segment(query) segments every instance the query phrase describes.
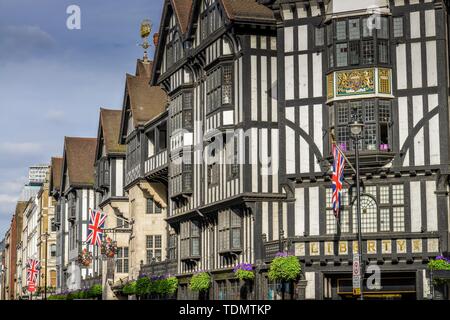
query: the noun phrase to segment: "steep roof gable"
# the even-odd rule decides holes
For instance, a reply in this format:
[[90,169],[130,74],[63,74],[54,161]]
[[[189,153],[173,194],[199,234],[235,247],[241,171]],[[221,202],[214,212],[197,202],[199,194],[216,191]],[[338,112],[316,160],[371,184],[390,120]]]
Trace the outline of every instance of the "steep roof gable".
[[122,110],[114,110],[102,108],[100,110],[99,129],[99,133],[97,139],[97,152],[96,150],[97,160],[100,156],[102,150],[100,150],[101,138],[103,138],[107,155],[108,154],[125,154],[126,150],[126,146],[122,144],[119,144],[119,140],[121,119]]
[[52,157],[51,160],[51,174],[50,187],[50,191],[60,191],[61,187],[61,182],[62,168],[63,158],[61,157]]
[[[129,111],[133,120],[133,125],[135,128],[146,123],[166,111],[168,102],[168,95],[158,86],[151,86],[149,75],[151,72],[150,66],[153,66],[152,62],[144,62],[138,59],[137,76],[126,74],[126,80],[123,109],[122,107],[120,130],[118,143],[124,143],[124,138],[127,134],[128,118]],[[148,67],[144,65],[148,63]],[[148,74],[146,70],[150,71]],[[141,66],[138,64],[144,64]]]
[[[70,185],[71,187],[90,186],[94,184],[94,166],[95,154],[97,143],[97,138],[85,138],[65,137],[64,149],[63,172],[67,169]],[[64,188],[64,173],[61,180],[61,187]]]

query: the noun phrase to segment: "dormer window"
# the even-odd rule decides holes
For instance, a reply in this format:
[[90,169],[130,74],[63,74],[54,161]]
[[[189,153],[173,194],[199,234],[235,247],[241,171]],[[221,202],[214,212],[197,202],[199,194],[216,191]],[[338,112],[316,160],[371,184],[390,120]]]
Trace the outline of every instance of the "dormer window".
[[204,0],[203,5],[201,16],[201,32],[202,40],[206,39],[210,35],[220,28],[223,24],[223,20],[221,12],[219,11],[219,7],[217,1],[211,0]]

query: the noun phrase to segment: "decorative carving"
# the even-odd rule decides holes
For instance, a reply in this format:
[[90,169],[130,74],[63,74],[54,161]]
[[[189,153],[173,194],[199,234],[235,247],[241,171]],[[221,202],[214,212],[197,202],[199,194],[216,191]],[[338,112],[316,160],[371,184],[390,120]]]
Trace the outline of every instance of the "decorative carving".
[[392,94],[391,89],[391,70],[389,69],[383,68],[379,68],[378,71],[378,90],[380,94]]
[[336,72],[337,86],[337,96],[348,96],[366,94],[375,94],[375,74],[374,69],[356,69],[358,70]]

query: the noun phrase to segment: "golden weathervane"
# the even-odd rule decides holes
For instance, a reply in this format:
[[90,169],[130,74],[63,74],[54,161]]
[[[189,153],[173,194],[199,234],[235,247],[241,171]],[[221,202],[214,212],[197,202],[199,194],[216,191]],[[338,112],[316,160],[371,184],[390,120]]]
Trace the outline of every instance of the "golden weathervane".
[[148,56],[147,51],[150,46],[149,42],[148,41],[148,37],[150,36],[152,29],[152,24],[150,20],[146,19],[142,21],[140,28],[140,33],[142,40],[143,38],[143,42],[140,46],[144,49],[144,61],[148,61]]

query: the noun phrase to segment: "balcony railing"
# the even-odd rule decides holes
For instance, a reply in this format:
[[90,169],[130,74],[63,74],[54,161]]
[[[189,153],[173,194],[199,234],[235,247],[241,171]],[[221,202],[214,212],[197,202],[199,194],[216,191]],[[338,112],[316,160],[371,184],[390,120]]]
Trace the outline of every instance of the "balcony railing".
[[162,175],[166,175],[168,171],[168,154],[167,150],[163,150],[153,156],[149,157],[145,162],[144,173],[145,171],[145,176],[152,177],[156,177]]
[[141,267],[140,274],[144,274],[150,276],[174,275],[177,273],[177,261],[175,260],[165,260],[167,261],[159,262],[153,262],[149,264],[145,265],[141,265]]

